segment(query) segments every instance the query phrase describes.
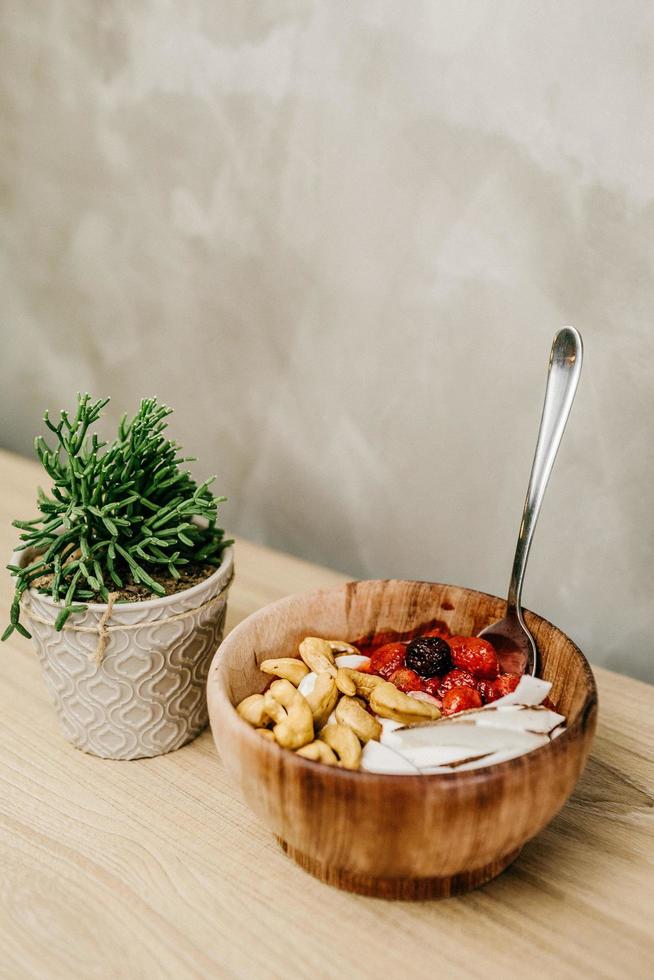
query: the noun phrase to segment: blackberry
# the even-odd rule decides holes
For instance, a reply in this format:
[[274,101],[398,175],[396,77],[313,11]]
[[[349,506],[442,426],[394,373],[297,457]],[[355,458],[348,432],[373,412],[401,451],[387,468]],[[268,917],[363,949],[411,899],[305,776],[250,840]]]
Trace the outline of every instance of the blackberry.
[[428,678],[437,675],[442,675],[450,671],[453,667],[450,646],[443,638],[434,636],[414,638],[407,646],[405,663],[406,667],[414,671],[423,678]]

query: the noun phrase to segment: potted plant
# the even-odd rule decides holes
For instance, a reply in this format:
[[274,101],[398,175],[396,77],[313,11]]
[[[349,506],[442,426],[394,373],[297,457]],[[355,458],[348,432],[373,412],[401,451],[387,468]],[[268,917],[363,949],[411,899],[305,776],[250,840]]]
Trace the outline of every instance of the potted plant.
[[179,447],[165,436],[170,409],[153,399],[144,399],[133,419],[122,418],[116,438],[109,444],[90,432],[109,399],[94,401],[87,394],[79,396],[74,418],[63,410],[55,424],[45,412],[44,421],[56,440],[51,447],[42,436],[35,439],[36,452],[51,482],[49,492],[38,489],[38,518],[13,523],[23,533],[9,569],[17,582],[5,639],[15,630],[33,639],[66,737],[78,748],[105,758],[126,759],[155,756],[177,748],[196,737],[208,722],[204,687],[211,658],[222,638],[228,590],[233,574],[233,550],[216,524],[218,507],[225,498],[212,495],[212,478],[198,485],[183,464],[192,458],[179,456]]

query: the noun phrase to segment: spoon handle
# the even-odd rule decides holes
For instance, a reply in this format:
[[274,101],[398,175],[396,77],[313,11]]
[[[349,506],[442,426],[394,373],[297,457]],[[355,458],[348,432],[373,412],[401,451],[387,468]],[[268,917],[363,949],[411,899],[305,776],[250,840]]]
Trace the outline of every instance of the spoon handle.
[[514,559],[507,601],[507,612],[520,608],[523,581],[533,535],[548,482],[575,395],[581,371],[583,351],[581,336],[574,327],[568,326],[560,330],[554,338],[550,356],[544,404]]

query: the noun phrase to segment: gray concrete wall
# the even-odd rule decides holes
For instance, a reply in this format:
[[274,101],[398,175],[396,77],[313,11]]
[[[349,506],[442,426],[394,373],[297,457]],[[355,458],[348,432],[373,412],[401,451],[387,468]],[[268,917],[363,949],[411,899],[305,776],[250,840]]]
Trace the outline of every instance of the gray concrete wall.
[[654,680],[652,649],[652,419],[654,168],[654,8],[647,0],[334,2],[326,0],[227,0],[166,3],[6,2],[2,6],[5,53],[0,61],[1,145],[2,444],[27,454],[43,408],[70,405],[78,388],[113,396],[110,422],[153,392],[176,408],[175,434],[200,460],[198,474],[217,472],[230,500],[224,520],[236,532],[361,576],[427,577],[504,592],[540,413],[547,353],[555,328],[571,321],[585,335],[587,357],[579,395],[548,494],[528,573],[525,602],[569,631],[595,662]]

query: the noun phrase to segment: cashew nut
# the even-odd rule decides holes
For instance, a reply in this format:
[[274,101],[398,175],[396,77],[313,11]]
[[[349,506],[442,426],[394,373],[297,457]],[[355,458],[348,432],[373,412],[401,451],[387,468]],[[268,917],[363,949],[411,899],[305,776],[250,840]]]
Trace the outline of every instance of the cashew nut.
[[266,660],[260,664],[260,669],[263,673],[273,675],[288,680],[297,687],[303,678],[309,673],[309,669],[303,661],[297,658],[286,657]]
[[361,704],[358,700],[344,695],[338,703],[335,714],[337,722],[350,728],[361,741],[365,743],[371,740],[379,740],[382,732],[382,726]]
[[356,685],[346,668],[338,668],[336,675],[336,684],[340,692],[345,695],[352,697],[356,695],[357,691]]
[[273,683],[266,695],[265,703],[267,708],[270,699],[275,700],[285,710],[283,719],[277,721],[273,729],[276,740],[283,748],[297,749],[312,741],[314,737],[313,717],[310,706],[306,700],[288,680],[282,679]]
[[324,740],[316,740],[309,743],[296,751],[296,754],[304,758],[314,761],[318,761],[328,765],[337,765],[338,761],[337,756]]
[[299,645],[300,656],[310,670],[316,673],[327,673],[333,676],[337,673],[333,654],[329,641],[315,637],[306,637]]
[[247,697],[236,706],[236,710],[241,717],[250,724],[257,728],[267,725],[272,720],[266,710],[264,694],[254,694]]
[[389,682],[383,682],[374,688],[371,694],[369,703],[372,710],[381,717],[390,719],[405,724],[411,724],[418,721],[431,720],[437,720],[441,715],[441,711],[433,704],[411,698]]
[[269,689],[264,695],[264,706],[266,713],[273,722],[280,723],[286,718],[287,714],[284,708],[271,692]]
[[[350,696],[354,693],[368,699],[375,687],[385,682],[384,679],[377,675],[358,671],[350,668],[339,668],[337,676],[337,684],[342,683],[341,692]],[[342,689],[348,683],[344,679],[345,677],[353,682],[355,691],[347,690]]]
[[319,734],[319,739],[327,743],[330,748],[334,750],[339,758],[339,766],[346,769],[355,770],[359,768],[362,750],[359,740],[350,727],[337,723],[323,728]]
[[359,655],[360,653],[358,648],[344,641],[338,640],[327,640],[326,642],[329,644],[330,648],[334,653],[338,653]]
[[336,683],[333,677],[326,673],[318,674],[313,690],[305,697],[311,709],[316,730],[322,728],[336,705],[339,695]]

